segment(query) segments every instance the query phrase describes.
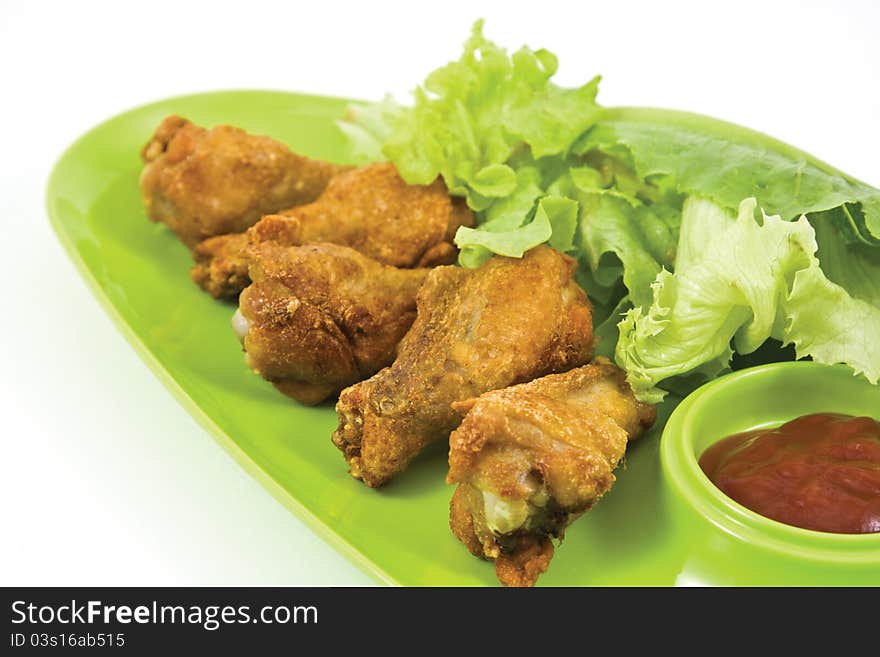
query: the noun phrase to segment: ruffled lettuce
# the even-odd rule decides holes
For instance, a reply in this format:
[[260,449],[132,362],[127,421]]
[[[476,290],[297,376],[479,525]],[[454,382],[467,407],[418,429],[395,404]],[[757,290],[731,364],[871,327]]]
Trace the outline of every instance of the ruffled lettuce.
[[849,176],[804,152],[758,132],[708,117],[682,112],[649,108],[608,108],[596,126],[579,144],[578,150],[584,152],[595,149],[627,154],[637,176],[646,179],[662,175],[674,179],[677,190],[687,195],[698,195],[734,212],[743,198],[754,197],[766,212],[788,219],[838,208],[845,219],[846,239],[876,246],[880,245],[880,191]]
[[336,123],[347,139],[351,160],[360,163],[381,161],[386,159],[382,151],[385,143],[389,140],[394,126],[409,110],[388,95],[380,102],[350,105],[344,119]]
[[354,105],[340,126],[352,145],[352,156],[359,162],[386,158],[395,164],[402,177],[411,184],[428,184],[441,175],[451,193],[465,197],[481,223],[477,230],[462,228],[455,237],[463,266],[477,266],[492,254],[519,255],[545,241],[562,250],[571,250],[579,210],[575,200],[559,194],[559,179],[568,174],[567,156],[575,143],[594,124],[601,111],[595,100],[598,88],[598,76],[578,88],[562,88],[550,82],[558,67],[557,58],[547,50],[523,47],[512,54],[482,36],[482,21],[476,22],[460,59],[433,71],[414,93],[414,104],[405,111],[390,99],[374,105]]
[[[875,381],[880,363],[875,347],[862,345],[865,330],[876,330],[875,314],[880,306],[880,192],[799,150],[757,132],[704,116],[649,108],[603,108],[596,103],[598,77],[572,90],[552,83],[558,60],[548,50],[523,48],[512,54],[484,38],[480,21],[474,27],[461,58],[431,73],[406,107],[389,100],[355,107],[341,124],[359,160],[389,159],[409,183],[428,183],[441,176],[452,193],[466,198],[476,217],[476,228],[460,228],[455,239],[463,266],[476,267],[494,254],[516,257],[544,242],[579,259],[578,280],[593,301],[598,353],[617,356],[640,395],[655,399],[662,395],[658,383],[681,392],[728,367],[732,354],[752,354],[748,362],[763,359],[760,343],[770,337],[793,344],[798,354],[827,362],[844,362]],[[772,217],[753,226],[733,219],[743,199],[751,197]],[[688,197],[688,221],[683,229],[683,204]],[[844,313],[826,313],[832,300]],[[705,258],[709,251],[718,259],[715,266]]]
[[880,376],[880,308],[849,294],[844,288],[828,279],[820,267],[815,231],[805,216],[793,221],[763,214],[760,221],[755,217],[756,199],[742,201],[735,221],[721,207],[708,200],[692,198],[685,203],[675,273],[661,270],[652,285],[653,301],[646,307],[638,306],[629,310],[620,324],[615,360],[626,370],[629,382],[642,400],[659,401],[665,393],[658,385],[671,377],[696,374],[710,379],[728,368],[735,348],[740,354],[751,354],[770,337],[795,346],[797,358],[808,357],[822,363],[844,363],[875,384]]
[[[510,257],[520,257],[535,245],[547,242],[556,249],[564,252],[573,249],[573,239],[577,223],[578,209],[577,203],[570,199],[552,196],[547,196],[538,201],[533,218],[522,225],[511,225],[522,221],[515,215],[504,215],[483,225],[481,231],[461,226],[456,239],[462,246],[460,261],[464,266],[477,267],[494,253]],[[516,221],[508,223],[509,218]]]

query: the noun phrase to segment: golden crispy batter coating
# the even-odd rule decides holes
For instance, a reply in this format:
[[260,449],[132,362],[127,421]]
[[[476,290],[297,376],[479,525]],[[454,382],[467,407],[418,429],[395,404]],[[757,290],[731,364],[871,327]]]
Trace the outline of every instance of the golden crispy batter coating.
[[342,391],[338,405],[339,426],[332,438],[349,463],[351,474],[373,488],[381,485],[403,469],[429,443],[445,439],[461,420],[450,404],[492,390],[584,364],[589,360],[593,345],[591,307],[586,296],[573,280],[575,261],[545,245],[529,252],[522,259],[495,257],[476,270],[445,266],[432,270],[418,294],[418,318],[400,344],[395,362],[368,380]]
[[200,242],[193,250],[193,256],[196,264],[191,268],[190,277],[196,284],[215,298],[235,298],[250,282],[248,271],[250,261],[248,236],[246,232],[213,237]]
[[495,560],[498,579],[507,586],[533,585],[540,574],[545,571],[553,553],[551,537],[561,538],[567,526],[595,504],[615,482],[613,471],[624,456],[628,440],[634,439],[654,423],[655,408],[637,401],[625,381],[625,373],[601,357],[592,364],[563,373],[546,376],[524,384],[490,392],[453,405],[465,418],[450,437],[448,483],[459,483],[451,501],[450,524],[453,532],[473,554]]
[[348,246],[382,263],[399,267],[433,266],[453,263],[456,252],[452,240],[459,226],[471,226],[474,219],[462,199],[451,197],[440,179],[429,185],[408,185],[390,163],[375,163],[346,172],[332,181],[317,202],[288,211],[260,222],[251,232],[256,241],[272,240],[291,245],[323,241]]
[[[441,180],[429,185],[407,185],[390,163],[380,163],[365,166],[336,176],[318,200],[311,204],[288,209],[279,214],[265,216],[247,232],[250,244],[273,242],[288,246],[325,242],[348,246],[379,262],[397,267],[431,267],[454,262],[458,253],[452,241],[458,226],[471,226],[474,218],[462,199],[451,198]],[[215,297],[235,297],[247,283],[247,254],[242,252],[243,239],[236,235],[216,237],[197,246],[194,251],[196,264],[192,272],[192,279]]]
[[517,587],[533,586],[540,575],[546,571],[554,553],[554,546],[549,537],[531,534],[520,534],[510,537],[507,549],[503,551],[497,542],[487,542],[485,546],[478,536],[478,530],[484,533],[485,518],[480,516],[483,512],[483,500],[481,491],[469,485],[458,485],[455,490],[450,501],[450,526],[455,534],[474,556],[494,560],[497,578],[506,586]]
[[250,274],[253,282],[240,296],[240,311],[247,323],[247,330],[243,340],[248,365],[283,392],[305,404],[317,403],[347,386],[370,376],[393,361],[397,344],[416,318],[416,294],[428,273],[427,269],[404,270],[380,264],[347,247],[323,243],[285,248],[269,242],[253,247]]
[[142,194],[148,216],[154,221],[166,223],[190,249],[207,237],[244,231],[265,214],[314,201],[326,187],[330,179],[345,167],[296,155],[284,145],[268,137],[252,135],[232,126],[219,126],[207,131],[178,116],[168,116],[140,152],[145,165],[140,182]]
[[512,551],[501,553],[495,560],[496,577],[507,587],[529,587],[534,585],[541,574],[547,570],[554,554],[554,547],[550,538],[530,536],[519,536]]

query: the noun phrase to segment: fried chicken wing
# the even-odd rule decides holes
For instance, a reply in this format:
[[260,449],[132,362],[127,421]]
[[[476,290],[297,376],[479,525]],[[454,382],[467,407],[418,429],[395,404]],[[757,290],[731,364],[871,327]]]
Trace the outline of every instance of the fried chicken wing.
[[522,259],[495,257],[474,271],[452,266],[432,269],[417,297],[418,319],[400,343],[396,361],[370,379],[343,390],[338,403],[339,426],[332,439],[348,461],[351,475],[376,488],[404,469],[423,448],[434,441],[445,440],[461,420],[450,404],[499,388],[581,365],[589,360],[593,346],[591,307],[586,296],[573,280],[575,261],[545,245],[528,252]]
[[554,550],[550,537],[562,539],[565,528],[590,508],[610,489],[615,480],[613,471],[623,458],[628,441],[637,437],[654,423],[655,408],[637,401],[626,382],[624,372],[605,359],[597,358],[594,363],[560,374],[549,375],[524,384],[490,392],[452,406],[465,417],[450,437],[448,483],[458,483],[450,504],[450,529],[474,555],[495,560],[497,578],[507,586],[531,586],[548,566]]
[[247,232],[212,237],[201,242],[192,250],[195,264],[191,269],[190,276],[193,282],[217,299],[227,298],[232,299],[237,297],[251,282],[248,271],[251,261],[249,250],[250,244]]
[[248,365],[284,393],[305,404],[315,404],[355,382],[365,379],[393,361],[397,344],[416,318],[416,295],[429,270],[425,269],[404,270],[381,264],[348,247],[323,243],[294,247],[283,247],[270,242],[253,247],[250,268],[251,284],[240,296],[240,309],[233,322],[242,339]]
[[327,242],[348,246],[384,264],[405,268],[434,266],[453,263],[458,253],[452,241],[458,226],[472,226],[473,217],[463,200],[451,197],[440,179],[431,185],[407,185],[390,163],[378,163],[342,173],[332,179],[319,199],[313,203],[289,209],[280,214],[267,215],[249,230],[247,239],[237,235],[218,236],[195,247],[194,254],[196,264],[192,271],[192,279],[215,297],[235,297],[247,283],[247,256],[243,245],[271,242],[289,246],[318,242]]
[[242,232],[266,214],[313,201],[323,192],[332,176],[347,168],[294,154],[284,145],[268,137],[252,135],[232,126],[218,126],[207,131],[178,116],[168,116],[140,152],[145,165],[140,181],[141,191],[148,215],[154,221],[166,223],[190,249],[209,236]]

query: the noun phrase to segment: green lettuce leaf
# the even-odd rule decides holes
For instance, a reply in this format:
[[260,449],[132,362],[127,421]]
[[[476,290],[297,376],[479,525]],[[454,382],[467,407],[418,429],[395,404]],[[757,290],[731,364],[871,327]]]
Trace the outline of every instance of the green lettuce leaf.
[[409,110],[395,100],[388,94],[382,101],[373,103],[355,103],[348,106],[345,118],[337,122],[338,127],[348,140],[350,154],[352,161],[359,164],[378,161],[386,159],[382,151],[385,143],[391,136],[393,125]]
[[671,267],[676,252],[678,212],[660,213],[632,198],[610,190],[596,190],[591,192],[582,192],[579,196],[582,212],[580,227],[580,246],[597,284],[610,287],[621,277],[635,305],[647,305],[651,299],[651,285],[663,266]]
[[734,212],[741,200],[753,196],[767,213],[780,215],[785,219],[842,207],[850,217],[850,235],[868,244],[880,245],[880,191],[860,182],[804,152],[758,132],[708,117],[682,112],[645,108],[612,108],[606,110],[595,128],[578,143],[578,150],[584,152],[595,149],[620,153],[622,148],[628,152],[636,172],[642,179],[661,174],[671,176],[680,192],[706,198]]
[[460,259],[465,266],[475,267],[479,265],[494,253],[510,257],[521,257],[528,250],[536,245],[549,241],[551,246],[561,251],[570,250],[573,246],[572,242],[577,222],[578,205],[574,200],[559,197],[549,196],[538,201],[535,213],[530,222],[514,227],[509,220],[512,215],[503,216],[484,226],[482,230],[460,227],[455,235],[455,243],[461,250]]
[[842,208],[838,208],[819,215],[811,215],[809,218],[815,230],[819,249],[817,253],[823,271],[831,281],[846,289],[853,297],[860,299],[880,308],[880,249],[847,239],[849,234],[849,221]]
[[[595,305],[595,329],[601,354],[615,353],[637,391],[646,399],[661,399],[664,388],[682,393],[700,380],[727,370],[735,353],[738,363],[764,361],[768,338],[789,345],[778,354],[845,363],[874,381],[878,374],[877,348],[865,336],[878,335],[877,314],[880,309],[880,192],[799,150],[760,133],[708,117],[652,108],[603,108],[596,103],[598,77],[576,88],[561,88],[552,82],[558,63],[552,52],[523,48],[511,54],[485,38],[477,22],[460,58],[430,73],[407,108],[390,101],[354,107],[342,124],[357,160],[389,159],[408,182],[427,184],[441,176],[452,194],[465,197],[475,214],[476,228],[460,228],[455,237],[461,266],[477,267],[494,254],[516,257],[545,242],[579,260],[578,280]],[[772,216],[750,216],[755,203]]]
[[[428,184],[441,175],[452,194],[465,196],[470,207],[477,212],[478,230],[462,229],[455,240],[462,249],[461,265],[476,266],[492,254],[520,254],[546,241],[560,250],[571,249],[579,212],[576,200],[564,192],[569,168],[566,159],[576,141],[594,125],[602,110],[595,102],[599,80],[598,76],[578,88],[562,88],[550,82],[557,68],[556,56],[546,50],[523,47],[512,54],[482,36],[482,21],[476,22],[460,59],[435,70],[415,92],[413,106],[403,111],[389,99],[372,108],[355,107],[341,124],[355,151],[355,157],[388,158],[408,183]],[[537,211],[546,213],[546,217],[534,214],[540,199],[565,196],[568,202],[552,201]],[[577,181],[583,185],[590,176],[581,163]]]
[[785,314],[788,322],[783,331],[783,339],[794,344],[798,358],[809,356],[815,361],[832,364],[844,363],[873,383],[877,384],[880,374],[880,308],[850,296],[845,289],[829,281],[818,266],[812,266],[796,273],[791,292],[785,302]]
[[770,338],[795,345],[798,358],[809,356],[822,363],[844,363],[875,384],[880,376],[880,308],[854,297],[825,276],[815,255],[818,247],[813,228],[804,215],[794,222],[764,214],[760,222],[755,218],[755,198],[742,201],[735,221],[719,206],[705,199],[689,198],[684,207],[675,274],[663,269],[652,284],[653,298],[650,306],[630,309],[619,326],[620,337],[614,355],[640,399],[659,402],[665,393],[657,385],[670,377],[697,374],[709,379],[728,368],[735,347],[737,353],[750,354]]

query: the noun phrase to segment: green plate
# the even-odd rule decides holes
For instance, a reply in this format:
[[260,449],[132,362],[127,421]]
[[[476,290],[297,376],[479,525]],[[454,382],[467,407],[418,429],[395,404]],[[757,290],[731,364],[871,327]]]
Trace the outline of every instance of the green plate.
[[[48,183],[48,210],[55,230],[85,279],[134,348],[179,400],[239,463],[327,541],[382,583],[410,585],[496,585],[493,566],[471,556],[448,530],[448,504],[452,489],[445,485],[445,450],[438,448],[420,458],[411,469],[378,493],[349,478],[344,460],[329,440],[337,419],[331,405],[311,409],[292,402],[246,368],[238,342],[229,325],[234,306],[216,302],[189,281],[190,253],[168,230],[147,220],[139,197],[140,150],[162,118],[174,112],[203,125],[226,123],[275,137],[302,154],[330,160],[345,160],[344,140],[333,124],[346,107],[347,100],[276,92],[238,91],[200,94],[163,100],[119,115],[88,132],[60,158]],[[676,583],[689,549],[670,528],[662,498],[659,437],[672,405],[667,403],[655,428],[631,447],[617,483],[601,504],[571,527],[540,585],[664,585]]]

